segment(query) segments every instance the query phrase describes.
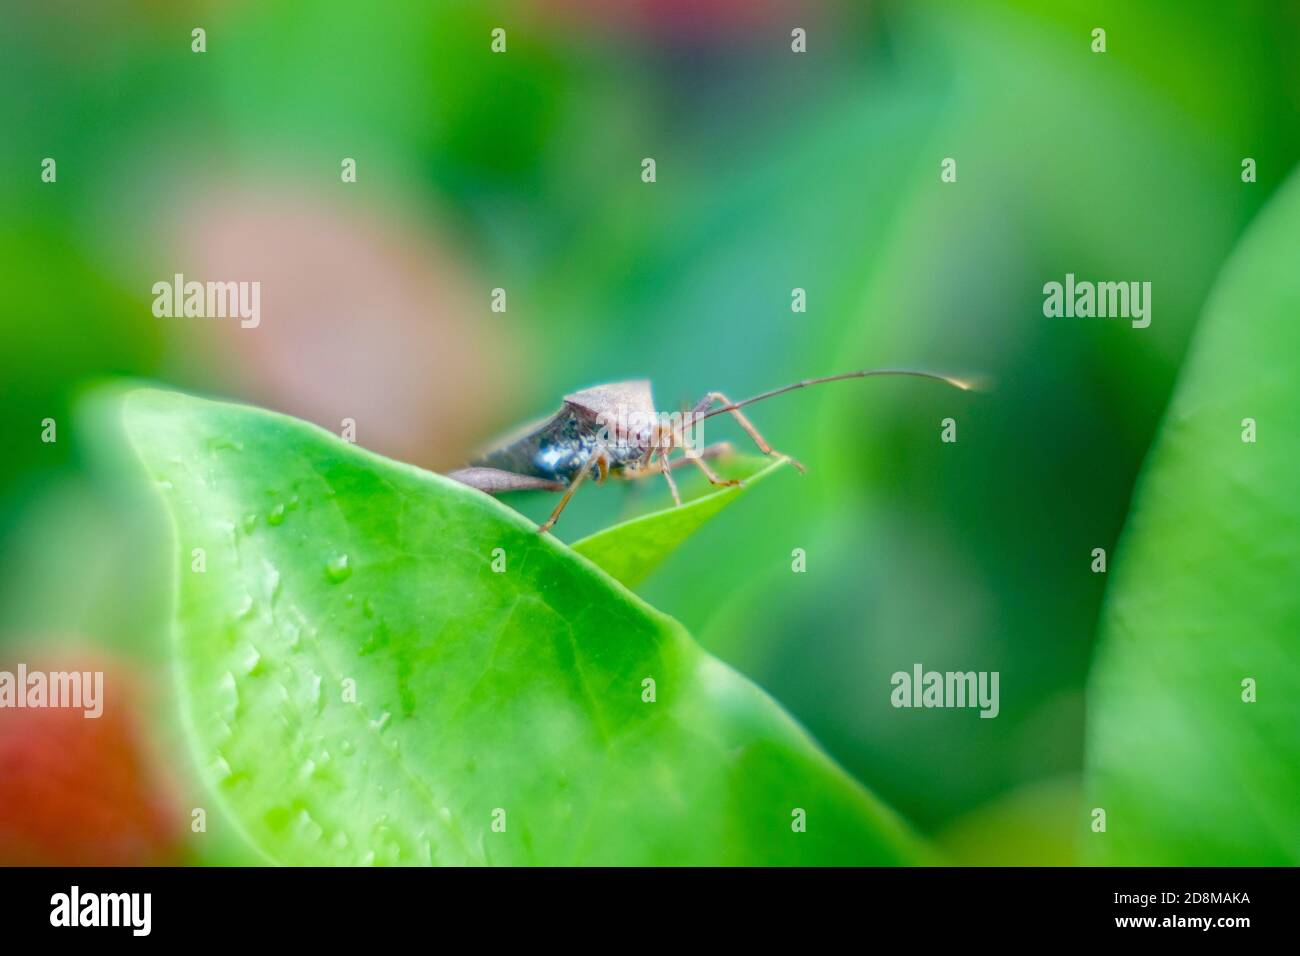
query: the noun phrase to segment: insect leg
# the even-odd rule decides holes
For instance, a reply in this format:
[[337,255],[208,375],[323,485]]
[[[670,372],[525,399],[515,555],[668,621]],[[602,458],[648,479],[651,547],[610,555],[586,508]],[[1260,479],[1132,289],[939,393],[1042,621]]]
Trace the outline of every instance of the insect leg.
[[551,529],[581,483],[586,479],[593,467],[600,461],[602,471],[607,468],[607,453],[601,448],[589,457],[567,488],[559,502],[546,522],[545,522],[536,529],[539,534],[545,533]]
[[739,480],[729,479],[722,479],[705,461],[702,457],[695,457],[683,460],[693,461],[698,468],[704,473],[710,484],[717,486],[739,486],[743,483]]
[[696,456],[687,456],[674,460],[670,464],[670,469],[675,470],[679,467],[689,463],[693,459],[709,459],[723,457],[734,454],[735,450],[731,442],[725,441],[705,446]]
[[681,506],[682,502],[676,483],[672,476],[668,456],[672,448],[672,444],[671,439],[668,439],[667,447],[659,448],[659,460],[661,470],[668,484],[676,506]]
[[[755,442],[761,451],[767,455],[778,455],[782,454],[773,449],[743,413],[738,409],[731,409],[730,413]],[[733,404],[724,394],[715,391],[707,394],[693,408],[693,413],[699,413],[705,411],[716,401],[720,401],[724,406]],[[785,456],[801,473],[807,470],[801,463],[789,456]]]

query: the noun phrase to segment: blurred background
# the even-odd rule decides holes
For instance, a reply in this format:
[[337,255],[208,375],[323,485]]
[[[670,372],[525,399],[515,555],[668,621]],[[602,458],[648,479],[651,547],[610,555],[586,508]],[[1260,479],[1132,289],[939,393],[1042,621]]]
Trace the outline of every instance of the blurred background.
[[[243,849],[190,841],[191,779],[178,752],[166,652],[170,549],[161,520],[133,483],[103,464],[111,436],[78,401],[104,379],[133,377],[272,407],[337,431],[351,417],[360,445],[434,470],[453,468],[493,434],[554,409],[563,394],[601,381],[646,376],[669,411],[715,388],[738,398],[791,380],[873,365],[983,373],[997,388],[970,395],[907,379],[842,383],[759,406],[752,417],[773,443],[810,466],[766,480],[692,539],[641,590],[649,602],[680,619],[705,646],[767,689],[850,771],[961,863],[1071,863],[1078,832],[1085,682],[1105,578],[1089,571],[1093,547],[1113,548],[1140,467],[1209,287],[1228,251],[1300,155],[1300,6],[1277,2],[833,2],[829,0],[581,0],[195,3],[54,1],[6,6],[0,38],[0,428],[0,666],[96,666],[130,684],[99,722],[0,711],[0,862],[241,862]],[[1001,671],[1001,717],[889,707],[889,674],[918,662],[931,669]],[[1153,324],[1044,318],[1042,285],[1064,277],[1152,282]],[[262,282],[262,323],[153,317],[151,285],[173,277]],[[566,542],[666,499],[660,484],[580,494],[556,530]],[[540,495],[510,502],[535,517],[552,506]],[[957,444],[938,441],[943,417],[958,421]],[[808,573],[790,574],[794,547],[807,550]],[[1258,182],[1242,183],[1242,158],[1257,160]],[[957,182],[939,181],[944,158],[957,159]],[[791,52],[793,28],[807,30],[807,53]],[[1093,28],[1107,30],[1107,53],[1091,52]],[[506,29],[507,53],[489,49],[495,27]],[[191,52],[193,28],[206,30],[206,53]],[[806,289],[807,311],[791,311],[792,289]],[[57,160],[57,181],[41,181],[44,158]],[[356,183],[341,181],[343,159],[356,160]],[[645,157],[656,160],[656,182],[640,178]]]

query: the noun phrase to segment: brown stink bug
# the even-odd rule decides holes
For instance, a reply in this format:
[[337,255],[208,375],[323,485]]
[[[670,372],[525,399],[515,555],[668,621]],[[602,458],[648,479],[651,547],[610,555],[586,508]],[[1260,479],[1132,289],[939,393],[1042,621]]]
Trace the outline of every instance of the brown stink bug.
[[[449,473],[448,477],[490,494],[533,488],[564,493],[550,517],[537,530],[543,533],[552,527],[578,487],[594,472],[601,483],[610,475],[631,480],[657,471],[665,477],[677,506],[682,502],[671,471],[686,462],[693,462],[714,486],[740,484],[717,476],[707,461],[730,451],[730,444],[703,445],[697,438],[702,421],[729,412],[766,455],[778,455],[739,408],[794,390],[838,380],[890,375],[912,376],[936,380],[967,391],[973,385],[963,380],[932,372],[892,369],[870,369],[796,382],[734,403],[720,392],[709,392],[685,413],[657,413],[649,380],[634,380],[594,386],[566,396],[559,411],[502,439],[464,468]],[[670,462],[670,453],[679,447],[684,456]],[[804,466],[790,459],[802,473]]]

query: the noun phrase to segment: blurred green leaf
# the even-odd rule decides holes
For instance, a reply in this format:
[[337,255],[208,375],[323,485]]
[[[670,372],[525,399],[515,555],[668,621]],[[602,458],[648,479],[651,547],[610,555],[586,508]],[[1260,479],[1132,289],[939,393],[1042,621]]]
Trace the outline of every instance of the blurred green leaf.
[[[177,645],[182,704],[193,745],[217,797],[269,860],[294,864],[405,863],[593,864],[900,863],[918,860],[921,851],[900,822],[838,768],[770,698],[701,650],[676,622],[658,613],[508,508],[455,482],[370,454],[305,423],[260,410],[141,389],[124,399],[126,431],[171,508],[179,557]],[[791,828],[796,808],[807,813],[806,833]],[[644,701],[646,678],[653,678],[657,701]],[[494,549],[507,569],[493,573]]]
[[[1300,177],[1294,175],[1242,241],[1219,280],[1135,498],[1108,593],[1101,646],[1090,684],[1089,762],[1092,805],[1107,811],[1107,831],[1088,835],[1092,859],[1111,864],[1178,865],[1219,863],[1293,865],[1300,861],[1300,729],[1300,502],[1295,483],[1300,461],[1300,387],[1294,369],[1300,350],[1300,273],[1294,267],[1294,251],[1300,243]],[[1257,423],[1258,441],[1242,440],[1246,418]],[[1256,682],[1258,701],[1246,703],[1243,681]]]
[[1069,866],[1076,862],[1082,792],[1080,777],[1070,776],[1039,781],[1014,790],[963,816],[936,836],[934,840],[952,863],[963,866]]
[[678,507],[671,507],[652,512],[609,527],[575,542],[572,547],[627,587],[634,588],[706,522],[747,489],[789,461],[787,457],[774,460],[750,456],[717,465],[715,471],[724,478],[743,481],[743,485],[717,488]]

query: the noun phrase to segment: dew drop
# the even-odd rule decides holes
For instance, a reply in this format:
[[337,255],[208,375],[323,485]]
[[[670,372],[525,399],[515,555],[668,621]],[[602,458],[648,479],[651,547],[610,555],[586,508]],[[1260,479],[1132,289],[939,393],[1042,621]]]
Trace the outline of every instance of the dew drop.
[[322,701],[322,677],[318,674],[312,673],[308,681],[308,700],[311,705],[319,713]]
[[339,554],[326,565],[325,571],[327,579],[332,583],[340,583],[348,578],[352,572],[347,554]]
[[280,575],[276,567],[267,560],[263,559],[263,565],[268,592],[272,602],[277,598],[279,593],[281,580]]
[[233,731],[229,723],[228,723],[218,715],[213,715],[210,725],[213,739],[219,743],[227,741],[232,737]]
[[241,650],[241,658],[240,663],[244,673],[247,675],[252,675],[259,672],[262,659],[260,652],[253,645],[249,644]]
[[302,809],[298,812],[295,822],[299,835],[311,842],[320,842],[324,834],[323,828],[314,819],[306,809]]
[[217,689],[221,715],[228,724],[234,721],[238,707],[239,697],[236,682],[233,674],[228,671],[218,680]]
[[281,503],[275,505],[269,513],[267,519],[269,524],[273,526],[278,526],[282,524],[285,518],[285,505]]

